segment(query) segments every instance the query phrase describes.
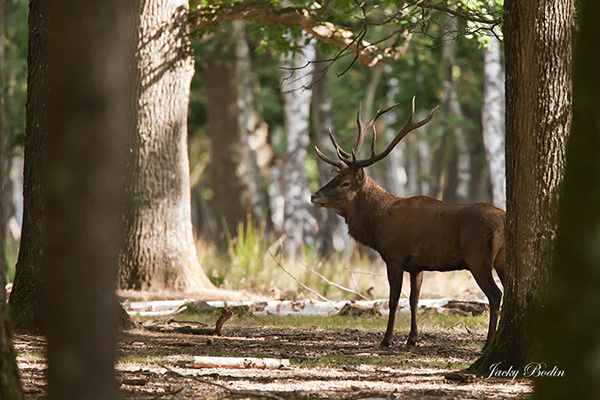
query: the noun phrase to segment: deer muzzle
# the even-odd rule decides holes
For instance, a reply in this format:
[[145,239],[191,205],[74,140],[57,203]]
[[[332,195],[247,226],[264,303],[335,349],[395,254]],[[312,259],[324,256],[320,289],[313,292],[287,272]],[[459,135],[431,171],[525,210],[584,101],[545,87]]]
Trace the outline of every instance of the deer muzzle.
[[311,200],[312,204],[318,207],[324,207],[325,205],[325,199],[321,194],[317,192],[317,193],[311,195]]

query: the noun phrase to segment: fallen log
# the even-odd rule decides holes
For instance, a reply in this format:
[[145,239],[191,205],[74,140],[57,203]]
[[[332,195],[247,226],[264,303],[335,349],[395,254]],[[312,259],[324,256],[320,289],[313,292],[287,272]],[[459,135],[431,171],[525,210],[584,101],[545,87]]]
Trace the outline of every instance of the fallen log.
[[243,369],[251,368],[264,369],[271,369],[288,368],[290,367],[290,363],[289,359],[261,358],[235,357],[225,357],[203,356],[195,356],[192,367],[197,368],[220,368]]

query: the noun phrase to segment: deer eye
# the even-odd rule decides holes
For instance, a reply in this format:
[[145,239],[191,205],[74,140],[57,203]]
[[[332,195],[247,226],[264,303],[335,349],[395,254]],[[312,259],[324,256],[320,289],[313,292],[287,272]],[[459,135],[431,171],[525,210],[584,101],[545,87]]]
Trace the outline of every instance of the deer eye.
[[349,187],[350,186],[350,182],[349,181],[346,181],[342,182],[340,186],[343,188]]

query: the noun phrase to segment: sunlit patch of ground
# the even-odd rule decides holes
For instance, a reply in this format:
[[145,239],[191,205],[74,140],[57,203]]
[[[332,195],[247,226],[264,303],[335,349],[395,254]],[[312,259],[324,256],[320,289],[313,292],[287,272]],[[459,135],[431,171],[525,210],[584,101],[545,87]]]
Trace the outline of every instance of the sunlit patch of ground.
[[[446,379],[446,373],[465,368],[477,358],[484,341],[487,325],[487,316],[470,317],[439,315],[420,315],[422,337],[417,347],[407,349],[403,344],[408,328],[408,316],[400,315],[397,327],[397,343],[390,348],[382,349],[378,346],[386,320],[382,317],[361,318],[347,317],[283,317],[248,315],[234,318],[224,327],[224,337],[197,335],[154,333],[140,330],[122,335],[118,351],[118,377],[124,399],[184,399],[251,398],[250,394],[260,393],[283,399],[357,399],[370,397],[391,398],[517,399],[526,398],[531,391],[530,381],[472,378],[463,383]],[[45,391],[44,341],[38,337],[18,336],[16,340],[19,362],[28,399],[42,399]],[[207,368],[189,367],[193,356],[266,357],[291,359],[291,368],[276,370]]]

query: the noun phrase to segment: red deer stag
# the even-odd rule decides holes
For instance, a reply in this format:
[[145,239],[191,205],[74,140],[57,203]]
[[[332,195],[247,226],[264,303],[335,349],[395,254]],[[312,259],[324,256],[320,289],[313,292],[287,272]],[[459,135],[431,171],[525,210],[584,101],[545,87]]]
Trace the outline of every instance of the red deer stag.
[[[375,154],[376,133],[375,122],[380,116],[394,108],[397,104],[380,111],[366,124],[361,120],[359,107],[357,119],[359,133],[356,148],[349,153],[341,149],[330,130],[330,137],[339,160],[330,159],[315,147],[316,153],[323,161],[338,168],[334,173],[335,177],[310,198],[315,206],[331,209],[344,218],[351,236],[357,241],[376,250],[385,262],[390,289],[389,306],[390,311],[387,328],[381,346],[388,346],[392,343],[395,317],[402,286],[403,272],[409,272],[411,281],[410,303],[411,311],[411,328],[406,345],[414,345],[418,338],[416,317],[418,300],[424,271],[447,271],[468,269],[489,300],[490,310],[489,328],[485,347],[489,345],[496,328],[502,294],[493,279],[491,269],[495,268],[503,283],[505,266],[505,211],[486,204],[449,204],[427,196],[404,198],[394,196],[381,187],[366,175],[363,169],[386,157],[392,150],[409,132],[426,124],[434,117],[437,107],[422,121],[414,122],[415,101],[413,97],[411,115],[404,126],[383,152]],[[372,127],[373,133],[370,158],[358,159],[366,134]]]

